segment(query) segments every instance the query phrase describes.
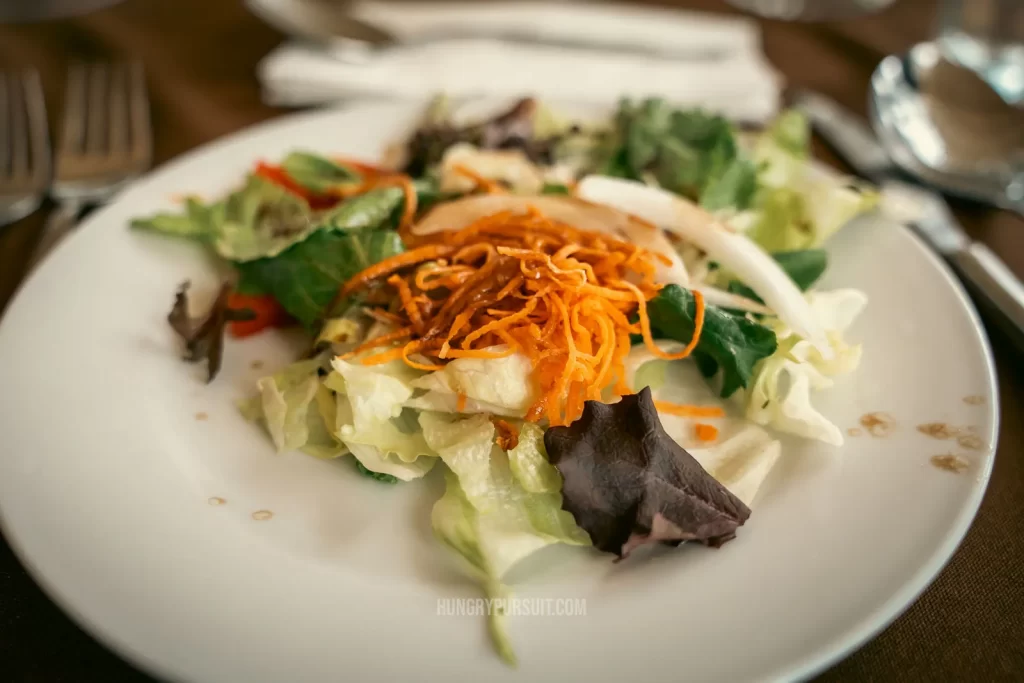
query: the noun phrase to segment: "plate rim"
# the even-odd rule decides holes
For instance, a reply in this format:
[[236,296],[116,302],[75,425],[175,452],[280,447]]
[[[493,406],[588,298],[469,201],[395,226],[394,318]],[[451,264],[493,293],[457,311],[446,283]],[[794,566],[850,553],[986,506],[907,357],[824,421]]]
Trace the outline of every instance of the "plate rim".
[[987,398],[992,411],[991,455],[986,458],[984,467],[975,478],[968,503],[962,508],[944,541],[921,567],[882,605],[872,614],[850,629],[846,644],[838,640],[832,647],[823,649],[818,655],[809,655],[793,665],[791,678],[795,680],[808,680],[850,656],[878,636],[905,613],[935,581],[954,556],[971,528],[987,492],[998,451],[1001,422],[1001,405],[995,360],[987,330],[975,304],[949,264],[943,259],[911,227],[895,221],[891,221],[942,275],[964,307],[971,321],[973,331],[982,347],[987,377]]
[[[973,479],[970,494],[944,538],[918,570],[902,582],[902,586],[871,614],[849,628],[831,644],[792,662],[776,676],[776,680],[807,680],[844,659],[878,635],[910,608],[945,568],[962,543],[975,518],[987,491],[997,454],[1001,419],[998,379],[991,343],[977,308],[949,265],[911,229],[894,221],[888,223],[898,228],[933,267],[939,271],[966,311],[974,334],[980,344],[987,375],[986,397],[992,413],[991,447],[982,467]],[[374,107],[412,109],[419,100],[361,100],[280,115],[251,124],[228,134],[210,139],[156,166],[129,184],[58,246],[55,252],[67,250],[67,244],[101,221],[109,208],[118,204],[153,177],[186,165],[216,147],[230,145],[250,136],[271,133],[276,128],[285,129],[308,121],[335,116],[354,108]],[[65,598],[65,592],[23,550],[19,534],[8,524],[4,501],[0,497],[0,530],[12,552],[44,594],[81,629],[115,655],[148,675],[171,680],[181,680],[182,671],[163,666],[154,659],[125,642],[96,620],[72,606],[74,600]],[[51,258],[23,279],[14,292],[0,321],[0,340],[10,323],[6,320],[41,274],[54,266]]]

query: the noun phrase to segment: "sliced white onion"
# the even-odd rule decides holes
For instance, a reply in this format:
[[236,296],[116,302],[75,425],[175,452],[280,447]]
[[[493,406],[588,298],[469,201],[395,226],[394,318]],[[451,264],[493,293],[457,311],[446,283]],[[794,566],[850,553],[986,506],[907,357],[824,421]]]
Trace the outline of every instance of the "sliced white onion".
[[667,191],[632,181],[602,176],[588,176],[578,184],[577,193],[583,199],[608,205],[641,218],[679,236],[701,248],[713,258],[740,278],[796,333],[811,342],[825,359],[832,358],[832,351],[824,331],[818,323],[809,304],[797,286],[774,260],[751,240],[724,227],[710,214],[693,203]]
[[720,307],[741,310],[746,312],[769,315],[774,312],[766,306],[746,297],[703,284],[691,284],[688,289],[700,291],[704,298],[706,303]]

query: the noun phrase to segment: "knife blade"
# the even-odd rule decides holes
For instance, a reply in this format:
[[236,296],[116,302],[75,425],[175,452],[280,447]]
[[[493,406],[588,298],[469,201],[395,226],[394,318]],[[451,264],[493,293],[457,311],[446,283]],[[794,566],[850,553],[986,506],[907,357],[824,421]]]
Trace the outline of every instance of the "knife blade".
[[793,101],[795,108],[805,114],[813,127],[838,154],[860,175],[878,186],[886,203],[908,219],[909,226],[941,255],[945,258],[982,307],[987,308],[1020,349],[1024,349],[1024,284],[994,252],[982,243],[972,240],[958,223],[945,199],[939,193],[908,179],[892,161],[866,122],[836,102],[820,94],[804,91],[796,94]]

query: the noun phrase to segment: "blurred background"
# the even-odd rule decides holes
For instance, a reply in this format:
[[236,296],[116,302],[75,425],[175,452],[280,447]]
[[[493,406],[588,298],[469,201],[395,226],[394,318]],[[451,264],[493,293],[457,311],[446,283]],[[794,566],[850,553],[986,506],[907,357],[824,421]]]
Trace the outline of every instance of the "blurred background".
[[[58,131],[70,65],[82,62],[138,63],[145,72],[154,165],[243,127],[304,107],[328,105],[357,98],[419,96],[442,88],[464,95],[515,94],[522,82],[587,101],[614,99],[626,82],[639,94],[660,94],[720,109],[753,125],[801,95],[823,96],[874,129],[905,176],[944,193],[968,235],[990,247],[1019,278],[1024,269],[1024,0],[671,0],[622,2],[583,14],[570,0],[519,4],[482,0],[459,2],[336,2],[321,0],[0,0],[0,73],[38,73],[52,131]],[[821,681],[1020,680],[1024,669],[1024,584],[1011,550],[1024,539],[1022,433],[1016,419],[1024,410],[1024,380],[1016,345],[997,331],[993,337],[1001,381],[1004,427],[996,468],[983,509],[960,551],[940,578],[908,612],[877,639],[821,677]],[[0,668],[12,675],[5,680],[147,680],[73,625],[35,586],[6,546],[0,543]],[[0,313],[22,279],[54,202],[48,199],[41,210],[0,229]],[[819,139],[815,150],[831,165],[871,176]]]

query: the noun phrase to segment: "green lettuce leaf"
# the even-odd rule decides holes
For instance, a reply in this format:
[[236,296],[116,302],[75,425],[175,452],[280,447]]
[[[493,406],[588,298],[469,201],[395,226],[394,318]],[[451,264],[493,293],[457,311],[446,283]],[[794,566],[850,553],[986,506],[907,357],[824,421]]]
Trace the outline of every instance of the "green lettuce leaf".
[[731,222],[770,252],[808,249],[818,247],[850,220],[874,207],[877,202],[877,193],[858,188],[848,179],[819,167],[810,160],[809,125],[800,112],[788,111],[780,115],[754,145],[753,158],[760,168],[759,181],[762,186],[748,215],[743,215]]
[[[578,545],[589,545],[589,538],[561,506],[560,477],[552,466],[523,452],[510,456],[493,444],[494,430],[486,416],[472,416],[461,420],[445,414],[421,413],[420,422],[427,442],[458,479],[461,494],[493,529],[501,528],[517,535],[536,536],[535,549],[554,542],[561,542]],[[490,569],[495,579],[499,579],[513,564],[524,556],[519,549],[495,546],[488,551]],[[525,488],[510,463],[513,458],[521,461],[516,467],[534,491]],[[529,460],[537,470],[533,473],[523,467],[524,460]]]
[[[562,507],[562,496],[554,482],[560,483],[559,474],[545,471],[554,468],[530,452],[533,435],[527,435],[527,442],[517,454],[507,454],[493,443],[494,429],[485,415],[478,415],[460,420],[439,413],[422,413],[420,420],[427,442],[447,465],[445,495],[433,506],[432,519],[435,536],[465,560],[472,574],[481,584],[487,597],[503,597],[507,592],[501,581],[505,573],[519,561],[535,551],[553,543],[589,545],[590,539]],[[502,615],[492,611],[490,618],[490,631],[497,650],[505,661],[514,664],[515,656],[503,625]],[[523,481],[527,481],[534,492],[524,487]]]
[[[532,366],[528,358],[519,353],[497,359],[462,358],[451,361],[441,370],[424,375],[410,383],[413,388],[427,390],[427,393],[412,400],[408,405],[422,409],[446,412],[488,413],[516,417],[523,417],[536,398],[536,390],[531,379]],[[467,398],[462,411],[456,409],[460,393]]]
[[777,351],[759,364],[752,382],[744,397],[745,416],[753,422],[785,432],[839,446],[843,443],[842,431],[812,405],[812,394],[833,386],[833,377],[852,372],[857,366],[861,356],[861,345],[850,345],[843,338],[844,333],[866,304],[866,297],[860,291],[847,289],[827,292],[812,292],[807,295],[812,310],[826,332],[834,356],[827,360],[807,341],[794,334],[781,323],[775,323],[780,342]]
[[622,102],[620,113],[620,119],[624,125],[625,156],[630,169],[639,175],[657,161],[662,143],[668,135],[672,112],[666,102],[659,98],[651,98],[642,101],[635,106],[631,106],[629,102]]
[[404,251],[403,243],[397,232],[389,230],[358,231],[346,233],[325,230],[316,232],[304,241],[283,252],[275,258],[262,259],[239,264],[239,271],[248,282],[255,283],[265,292],[270,294],[294,317],[307,327],[312,327],[325,313],[340,286],[350,278],[370,265]]
[[[351,198],[326,211],[314,212],[304,199],[275,183],[256,175],[250,175],[243,186],[220,201],[204,204],[193,198],[188,199],[184,213],[163,213],[133,220],[131,225],[135,228],[206,241],[222,258],[239,263],[274,257],[320,230],[357,231],[387,227],[404,202],[403,190],[393,187],[377,188]],[[415,182],[420,204],[426,206],[440,197],[435,181],[424,180]],[[294,153],[286,159],[286,164],[311,166],[317,163],[301,153]],[[259,291],[260,282],[248,279],[246,286],[248,291]]]
[[370,429],[378,422],[386,422],[401,415],[404,402],[412,396],[413,390],[408,383],[409,379],[408,374],[416,371],[403,369],[392,363],[385,366],[363,365],[359,363],[350,363],[336,357],[332,362],[333,369],[344,379],[345,392],[351,405],[353,420],[352,431],[358,432]]
[[221,201],[204,204],[193,198],[188,199],[184,214],[163,213],[147,218],[132,220],[131,227],[204,240],[223,258],[234,261],[246,261],[258,258],[274,256],[307,236],[316,228],[311,211],[305,201],[281,187],[258,176],[249,175],[244,186]]
[[372,471],[366,468],[359,460],[355,460],[356,467],[358,472],[363,475],[381,482],[389,484],[394,484],[400,480],[395,476]]
[[663,100],[651,97],[638,103],[627,100],[622,101],[617,112],[613,129],[605,143],[602,159],[594,171],[602,174],[644,181],[652,177],[663,187],[694,200],[711,210],[729,209],[742,210],[750,206],[758,186],[756,165],[741,157],[734,126],[724,118],[696,109],[674,109]]
[[301,151],[296,151],[289,154],[281,163],[283,170],[299,185],[306,189],[316,193],[325,193],[332,187],[339,184],[354,182],[360,180],[360,175],[350,168],[318,155]]
[[519,426],[519,438],[517,446],[507,453],[511,470],[519,485],[529,493],[559,493],[562,488],[562,479],[557,469],[549,462],[543,440],[544,430],[535,424],[526,422]]
[[377,228],[387,223],[404,201],[404,196],[401,188],[387,187],[374,189],[346,200],[318,217],[319,227],[342,231],[352,231]]
[[495,429],[487,415],[475,415],[462,419],[448,414],[425,412],[420,415],[419,423],[426,443],[460,479],[460,484],[467,498],[479,509],[492,512],[497,506],[497,500],[491,496],[495,491],[491,475],[491,453],[494,447]]
[[218,233],[218,227],[223,220],[226,209],[226,202],[217,202],[205,204],[193,196],[185,199],[185,209],[183,213],[160,213],[150,217],[133,219],[130,224],[132,228],[145,230],[173,236],[209,241],[214,240]]
[[366,469],[407,481],[424,476],[435,464],[434,452],[427,444],[414,411],[403,409],[402,405],[413,393],[407,382],[416,372],[400,362],[379,366],[364,366],[357,363],[350,363],[336,358],[333,362],[334,371],[324,380],[324,386],[336,393],[336,410],[333,433]]
[[805,292],[822,276],[827,268],[828,262],[827,252],[823,249],[807,249],[805,250],[773,253],[772,256],[800,289]]
[[[374,473],[392,477],[400,481],[410,481],[426,476],[433,468],[437,460],[432,454],[421,446],[411,446],[411,450],[398,452],[367,443],[358,443],[346,440],[345,443],[352,455],[362,467]],[[394,437],[384,436],[390,445],[394,446]],[[411,454],[416,455],[415,460],[406,460]],[[370,440],[374,440],[372,435],[363,435]]]
[[315,410],[311,408],[307,411],[307,427],[308,435],[305,444],[299,448],[303,453],[322,459],[333,459],[345,454],[349,451],[342,441],[333,433],[332,429],[336,416],[336,398],[333,393],[321,384],[318,387],[314,398]]
[[[498,554],[524,557],[544,545],[535,537],[507,533],[501,528],[493,528],[489,516],[483,519],[461,491],[458,478],[449,470],[445,474],[446,492],[435,504],[432,510],[431,519],[435,536],[450,549],[464,559],[471,575],[480,583],[487,599],[504,598],[509,593],[495,576],[493,550],[497,548]],[[488,627],[492,642],[501,659],[511,666],[516,666],[517,659],[506,629],[503,616],[493,609],[488,616]]]
[[548,195],[570,195],[571,191],[569,187],[560,183],[546,182],[542,188],[541,194]]
[[278,451],[281,452],[298,449],[306,445],[310,435],[309,424],[309,415],[311,411],[319,418],[318,408],[313,405],[320,384],[317,370],[321,367],[320,359],[310,359],[295,363],[268,377],[261,378],[256,384],[259,389],[261,410],[257,413],[251,405],[243,411],[250,417],[261,417]]
[[147,218],[136,218],[131,221],[131,227],[174,236],[207,240],[212,238],[214,234],[211,218],[214,204],[208,207],[193,197],[188,197],[186,201],[186,208],[184,213],[160,213]]
[[710,211],[717,211],[725,209],[743,209],[750,206],[758,188],[757,173],[755,165],[748,160],[737,158],[727,165],[720,175],[708,177],[700,196],[700,204]]
[[145,218],[136,218],[131,221],[131,227],[169,235],[198,238],[206,238],[206,233],[203,226],[194,222],[188,214],[172,213],[161,213]]
[[[702,333],[696,351],[714,360],[723,373],[722,397],[728,397],[740,388],[748,386],[758,361],[774,353],[777,346],[776,334],[769,328],[746,318],[729,313],[710,305],[705,307],[705,319]],[[667,285],[649,302],[647,308],[651,323],[660,338],[676,340],[685,343],[691,339],[694,331],[694,317],[696,313],[696,304],[691,292],[676,285]]]
[[[799,251],[777,252],[771,255],[800,289],[805,292],[822,276],[827,268],[828,262],[827,252],[823,249],[808,249]],[[762,303],[764,303],[754,291],[738,280],[731,280],[727,286],[728,291]]]
[[277,255],[295,243],[305,239],[316,227],[311,210],[305,200],[276,184],[251,174],[243,188],[233,193],[225,200],[223,213],[211,227],[215,234],[213,245],[218,254],[229,260],[243,262]]
[[444,201],[449,201],[463,195],[459,192],[447,191],[442,192],[440,188],[440,184],[437,178],[432,176],[417,178],[413,180],[413,186],[417,194],[417,214],[421,215],[438,203]]
[[291,315],[311,328],[322,316],[341,284],[368,266],[403,251],[404,247],[396,231],[378,229],[389,223],[405,201],[400,188],[379,188],[352,198],[325,212],[316,216],[316,231],[303,241],[274,257],[237,264],[241,281],[250,289],[273,295]]
[[810,157],[811,127],[806,117],[799,110],[791,109],[780,113],[770,125],[766,132],[766,139],[782,151],[798,159],[806,159]]
[[322,363],[319,358],[294,363],[274,375],[260,379],[257,383],[260,393],[239,403],[239,409],[246,419],[263,424],[279,452],[297,450],[321,459],[331,459],[346,454],[347,448],[332,432],[336,411],[335,396],[320,382],[319,373]]

